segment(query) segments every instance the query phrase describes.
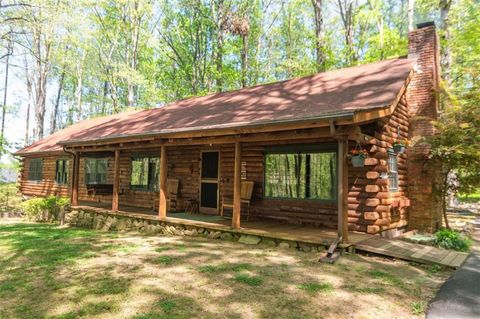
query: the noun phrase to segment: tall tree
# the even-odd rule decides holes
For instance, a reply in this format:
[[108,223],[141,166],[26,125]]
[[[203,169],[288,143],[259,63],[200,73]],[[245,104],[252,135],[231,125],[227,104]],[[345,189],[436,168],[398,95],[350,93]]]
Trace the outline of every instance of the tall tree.
[[7,44],[7,51],[5,59],[5,72],[4,89],[4,93],[2,109],[2,119],[0,131],[0,151],[3,151],[5,143],[4,133],[5,131],[5,121],[7,105],[8,88],[9,72],[10,62],[10,58],[13,53],[13,44],[11,39],[9,37]]
[[224,3],[224,0],[217,0],[213,2],[213,9],[212,11],[214,16],[216,27],[216,49],[215,54],[216,78],[216,88],[217,92],[221,92],[223,89],[223,62],[224,40],[224,31],[226,28],[226,15]]
[[354,17],[357,4],[357,0],[337,0],[339,10],[343,28],[345,41],[346,59],[349,65],[355,64],[358,59],[354,43]]
[[449,24],[449,17],[450,9],[452,4],[452,0],[439,0],[440,16],[440,36],[442,44],[441,49],[441,63],[444,71],[443,76],[448,85],[450,85],[450,69],[452,61],[450,46],[449,47],[448,43],[450,39]]
[[408,0],[407,12],[408,26],[408,31],[413,31],[415,27],[414,23],[415,7],[415,0]]
[[316,66],[318,72],[322,72],[326,70],[326,63],[325,44],[324,46],[325,41],[325,37],[322,6],[324,0],[312,0],[312,4],[314,9],[315,17],[314,21],[315,23],[315,37],[316,45],[315,49],[316,59]]

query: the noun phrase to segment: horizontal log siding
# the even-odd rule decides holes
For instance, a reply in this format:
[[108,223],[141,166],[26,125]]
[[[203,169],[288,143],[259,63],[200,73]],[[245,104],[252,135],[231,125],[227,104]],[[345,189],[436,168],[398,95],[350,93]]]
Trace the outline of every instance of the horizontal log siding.
[[47,196],[51,195],[60,196],[69,196],[71,181],[72,166],[73,162],[68,154],[60,157],[69,159],[69,164],[68,185],[63,185],[57,184],[55,181],[56,160],[61,156],[57,156],[35,157],[43,159],[42,181],[29,181],[28,178],[30,162],[33,157],[27,157],[23,158],[20,164],[19,177],[19,190],[23,195],[30,196]]
[[[398,172],[399,180],[398,191],[394,192],[389,191],[388,179],[379,178],[380,173],[388,171],[388,149],[392,147],[395,139],[408,139],[409,119],[408,109],[406,100],[403,96],[392,115],[379,121],[375,136],[363,146],[369,151],[369,157],[366,161],[365,167],[359,168],[349,167],[348,220],[350,230],[372,233],[376,233],[390,229],[403,227],[407,225],[408,217],[407,207],[393,207],[395,203],[404,203],[408,197],[407,178],[407,154],[398,154]],[[400,136],[397,135],[397,127],[400,127]],[[352,142],[351,149],[356,146]]]

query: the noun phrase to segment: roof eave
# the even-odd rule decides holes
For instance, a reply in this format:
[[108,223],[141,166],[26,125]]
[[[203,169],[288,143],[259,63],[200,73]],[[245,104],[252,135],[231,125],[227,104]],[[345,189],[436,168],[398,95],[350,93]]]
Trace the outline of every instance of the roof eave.
[[[224,125],[206,126],[181,129],[164,130],[153,132],[138,134],[118,135],[95,139],[95,143],[102,142],[121,141],[122,139],[161,138],[175,138],[175,135],[182,134],[182,138],[189,137],[184,135],[191,134],[191,137],[195,137],[195,133],[206,133],[206,134],[216,131],[225,135],[230,134],[240,134],[245,133],[246,130],[252,130],[256,128],[270,128],[265,131],[279,131],[289,129],[284,127],[286,124],[291,125],[321,121],[328,125],[328,121],[351,121],[353,122],[356,111],[350,111],[328,113],[320,116],[298,119],[280,120],[251,123],[241,123]],[[76,140],[71,140],[59,141],[58,144],[66,146],[81,145],[87,145],[93,140],[85,139],[78,139]]]

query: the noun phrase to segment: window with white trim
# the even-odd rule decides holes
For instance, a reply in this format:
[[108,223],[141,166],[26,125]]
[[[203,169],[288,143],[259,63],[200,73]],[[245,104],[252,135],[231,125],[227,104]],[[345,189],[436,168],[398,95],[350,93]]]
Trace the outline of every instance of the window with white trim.
[[389,191],[392,192],[396,192],[398,189],[398,160],[397,155],[395,152],[391,151],[390,153],[389,151],[388,163],[389,175]]

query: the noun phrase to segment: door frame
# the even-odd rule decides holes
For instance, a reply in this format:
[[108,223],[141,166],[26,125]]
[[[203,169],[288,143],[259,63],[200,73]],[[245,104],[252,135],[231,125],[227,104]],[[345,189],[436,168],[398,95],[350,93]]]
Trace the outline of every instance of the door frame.
[[[202,213],[215,215],[219,215],[220,209],[219,205],[220,203],[220,173],[221,153],[219,149],[200,149],[199,173],[199,201],[198,199],[199,212]],[[202,173],[203,153],[218,153],[218,163],[217,168],[218,170],[216,179],[202,179]],[[202,190],[202,183],[217,183],[217,208],[203,207],[201,206]]]

